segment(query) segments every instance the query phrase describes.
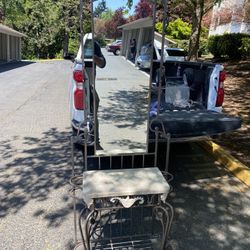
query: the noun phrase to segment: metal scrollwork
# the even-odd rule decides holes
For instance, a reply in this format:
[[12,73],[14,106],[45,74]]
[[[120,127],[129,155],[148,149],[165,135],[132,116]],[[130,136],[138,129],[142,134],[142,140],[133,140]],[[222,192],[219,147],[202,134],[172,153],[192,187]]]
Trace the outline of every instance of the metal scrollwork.
[[135,202],[139,201],[140,202],[138,203],[142,205],[144,202],[144,198],[142,197],[131,197],[127,196],[126,198],[120,197],[114,197],[110,199],[110,202],[115,203],[118,201],[122,204],[124,208],[129,208],[135,204]]

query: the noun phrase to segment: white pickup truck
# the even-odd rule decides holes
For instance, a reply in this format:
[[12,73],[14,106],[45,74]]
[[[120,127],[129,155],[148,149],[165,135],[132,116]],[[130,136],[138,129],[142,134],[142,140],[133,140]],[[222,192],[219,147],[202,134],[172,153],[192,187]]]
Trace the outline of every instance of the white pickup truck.
[[[222,107],[224,99],[224,83],[226,76],[222,65],[206,62],[166,61],[164,64],[164,73],[161,80],[161,88],[160,109],[157,109],[158,101],[158,91],[160,80],[159,62],[154,62],[154,80],[151,93],[150,119],[154,120],[159,111],[158,122],[156,119],[151,125],[153,127],[157,126],[171,135],[171,141],[185,141],[203,139],[229,131],[235,130],[241,127],[241,118],[232,116],[222,113]],[[149,139],[154,138],[154,134],[149,132]]]
[[[141,49],[139,55],[136,59],[135,61],[135,65],[139,67],[141,69],[150,69],[151,63],[151,53],[152,45],[153,44],[149,43],[141,47]],[[172,48],[165,46],[163,55],[164,57],[164,61],[185,61],[185,58],[186,54],[184,50],[179,48]],[[155,40],[154,42],[154,46],[153,57],[154,61],[160,61],[161,55],[161,43]]]

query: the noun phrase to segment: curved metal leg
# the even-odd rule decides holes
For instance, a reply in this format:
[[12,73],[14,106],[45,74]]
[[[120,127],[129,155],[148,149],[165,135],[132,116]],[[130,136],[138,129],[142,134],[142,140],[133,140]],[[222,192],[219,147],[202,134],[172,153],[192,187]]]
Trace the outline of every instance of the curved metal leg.
[[162,226],[162,231],[163,231],[162,235],[161,250],[165,250],[166,248],[167,243],[169,239],[169,235],[173,218],[174,212],[172,206],[168,203],[167,202],[163,204],[155,207],[154,206],[153,211],[156,217],[156,219],[160,221]]
[[[88,209],[84,208],[81,212],[79,218],[79,227],[83,244],[85,250],[90,250],[91,248],[90,244],[90,240],[92,233],[92,225],[98,223],[96,220],[97,216],[98,216],[98,212],[95,210],[90,211],[87,215],[86,219],[84,218],[83,217]],[[82,224],[82,220],[83,222],[83,227]]]
[[179,250],[179,248],[178,244],[176,240],[170,240],[167,242],[166,249],[167,250],[171,250],[169,249],[174,250]]

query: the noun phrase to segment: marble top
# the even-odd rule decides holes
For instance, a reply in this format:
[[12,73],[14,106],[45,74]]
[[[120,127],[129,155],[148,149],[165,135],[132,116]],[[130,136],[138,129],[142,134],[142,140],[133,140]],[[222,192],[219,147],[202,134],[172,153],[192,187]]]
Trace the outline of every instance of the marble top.
[[83,173],[83,197],[86,203],[90,205],[95,198],[102,198],[122,196],[142,195],[153,194],[158,194],[162,195],[162,200],[166,201],[165,200],[169,192],[170,187],[161,172],[157,167],[150,168],[143,168],[123,169],[101,170],[87,171]]

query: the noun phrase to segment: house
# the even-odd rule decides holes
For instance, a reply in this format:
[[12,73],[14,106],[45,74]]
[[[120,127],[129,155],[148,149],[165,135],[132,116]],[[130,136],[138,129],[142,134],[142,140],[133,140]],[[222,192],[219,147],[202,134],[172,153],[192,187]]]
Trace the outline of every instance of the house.
[[14,61],[20,61],[21,59],[21,38],[25,36],[25,35],[9,27],[2,24],[0,24],[0,63]]
[[245,33],[250,34],[250,0],[223,0],[218,4],[213,7],[213,9],[212,18],[209,31],[209,35],[221,35],[225,33]]

